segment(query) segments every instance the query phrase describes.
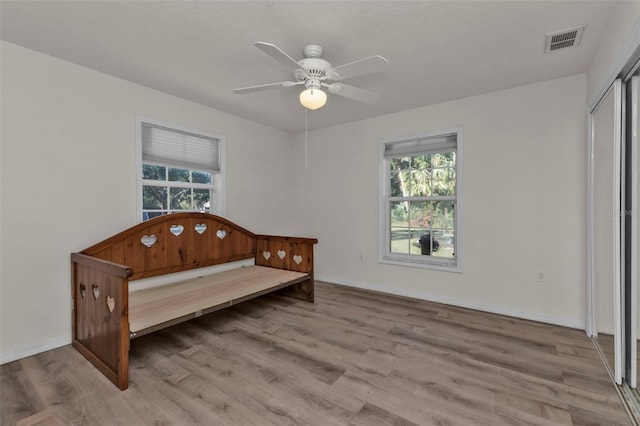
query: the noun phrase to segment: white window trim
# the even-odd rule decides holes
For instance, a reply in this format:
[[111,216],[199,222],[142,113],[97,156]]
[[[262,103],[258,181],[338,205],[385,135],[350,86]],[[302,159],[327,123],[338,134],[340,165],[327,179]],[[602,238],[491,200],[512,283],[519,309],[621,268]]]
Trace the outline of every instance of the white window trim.
[[211,212],[219,216],[224,216],[225,206],[226,160],[226,154],[225,139],[223,135],[215,134],[171,123],[166,122],[140,115],[135,115],[136,149],[135,157],[136,165],[136,214],[135,223],[141,222],[143,217],[142,194],[143,179],[142,176],[142,123],[146,123],[167,128],[211,138],[219,139],[220,155],[220,172],[214,175],[214,185],[218,197],[215,211]]
[[[379,254],[378,259],[379,263],[420,268],[462,273],[463,269],[463,226],[462,221],[463,213],[463,191],[462,187],[463,177],[463,128],[454,128],[413,135],[382,139],[379,144],[379,201],[378,248]],[[391,142],[399,142],[407,140],[433,137],[452,133],[456,133],[456,193],[455,236],[455,249],[457,262],[453,263],[444,259],[439,260],[436,256],[423,257],[412,255],[406,255],[390,252],[389,234],[387,231],[390,213],[387,204],[389,196],[389,181],[388,168],[384,157],[385,145]]]

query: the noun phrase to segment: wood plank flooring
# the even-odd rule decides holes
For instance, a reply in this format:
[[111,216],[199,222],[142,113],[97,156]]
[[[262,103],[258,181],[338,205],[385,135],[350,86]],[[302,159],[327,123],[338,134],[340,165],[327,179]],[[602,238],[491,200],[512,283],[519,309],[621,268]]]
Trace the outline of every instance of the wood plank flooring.
[[316,425],[320,426],[435,425],[630,425],[629,421],[592,344],[583,331],[317,282],[315,305],[271,294],[131,341],[130,388],[122,393],[69,346],[0,366],[1,425]]

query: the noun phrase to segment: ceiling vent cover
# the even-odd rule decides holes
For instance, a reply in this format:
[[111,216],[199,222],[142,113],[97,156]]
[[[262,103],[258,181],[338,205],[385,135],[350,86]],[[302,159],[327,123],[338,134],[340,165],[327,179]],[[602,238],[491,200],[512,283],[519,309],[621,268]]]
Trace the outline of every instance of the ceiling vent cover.
[[545,53],[553,52],[554,51],[565,48],[576,47],[579,45],[585,25],[569,28],[564,30],[552,33],[546,35],[545,49]]

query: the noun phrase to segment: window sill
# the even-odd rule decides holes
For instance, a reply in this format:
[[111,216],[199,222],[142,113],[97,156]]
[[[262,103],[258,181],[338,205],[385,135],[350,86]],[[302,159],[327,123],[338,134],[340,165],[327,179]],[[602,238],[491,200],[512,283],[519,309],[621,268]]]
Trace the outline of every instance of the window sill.
[[379,258],[379,263],[410,267],[443,271],[447,272],[462,273],[462,268],[459,261],[456,263],[447,263],[434,261],[432,262],[427,262],[423,260],[415,259],[409,259],[401,257],[383,256]]

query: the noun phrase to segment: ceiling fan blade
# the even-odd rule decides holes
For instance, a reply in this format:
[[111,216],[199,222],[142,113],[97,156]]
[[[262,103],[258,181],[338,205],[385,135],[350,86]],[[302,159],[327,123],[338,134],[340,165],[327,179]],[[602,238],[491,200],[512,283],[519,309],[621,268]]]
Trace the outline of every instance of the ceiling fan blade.
[[371,104],[378,102],[380,98],[378,94],[362,89],[348,85],[340,83],[335,83],[331,84],[322,84],[326,86],[331,93],[348,98],[361,102]]
[[290,87],[304,83],[304,81],[296,82],[286,81],[284,82],[272,83],[253,86],[241,88],[234,89],[234,93],[238,94],[242,94],[259,91],[271,89],[281,87]]
[[373,56],[369,57],[339,66],[333,68],[327,72],[328,78],[332,80],[341,80],[351,78],[357,76],[378,72],[386,70],[389,65],[388,60],[378,54]]
[[255,42],[254,45],[268,55],[289,69],[298,70],[303,72],[304,76],[308,76],[307,72],[304,68],[300,66],[296,60],[291,57],[286,53],[273,44],[262,42]]

